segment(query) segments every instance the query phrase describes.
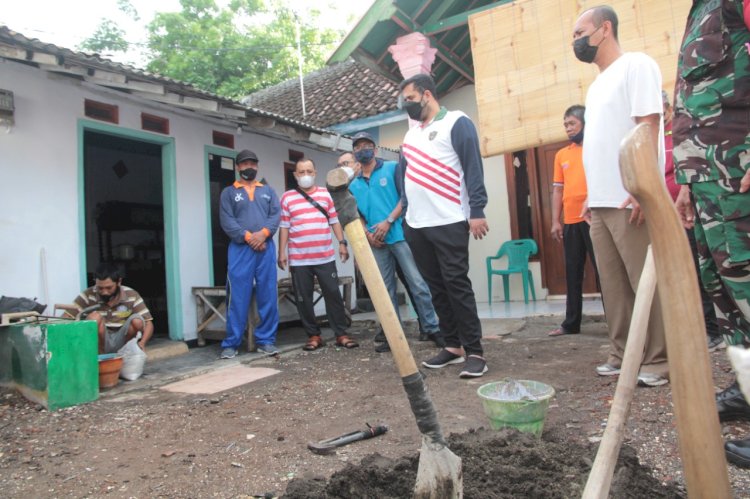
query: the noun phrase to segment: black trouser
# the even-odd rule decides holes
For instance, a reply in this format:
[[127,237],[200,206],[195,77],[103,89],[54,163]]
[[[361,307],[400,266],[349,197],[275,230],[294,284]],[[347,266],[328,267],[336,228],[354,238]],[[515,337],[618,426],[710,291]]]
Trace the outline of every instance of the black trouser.
[[418,269],[429,286],[434,307],[439,319],[440,329],[445,339],[446,347],[463,348],[467,355],[482,355],[483,351],[481,343],[482,331],[471,281],[468,276],[469,266],[469,256],[468,252],[469,236],[468,222],[459,222],[449,225],[421,228],[413,228],[404,223],[405,238],[413,253]]
[[290,272],[295,294],[296,306],[303,326],[308,336],[319,336],[321,332],[315,317],[313,298],[314,286],[314,277],[317,277],[321,292],[325,302],[326,310],[330,325],[337,337],[346,334],[347,320],[345,306],[339,288],[337,271],[335,262],[333,261],[324,264],[297,266],[290,266]]
[[688,237],[697,274],[705,324],[707,335],[711,337],[720,336],[717,320],[712,299],[710,295],[706,291],[700,276],[699,258],[698,254],[697,243],[693,229],[686,229],[686,233]]
[[593,248],[589,232],[589,224],[583,221],[575,224],[564,224],[563,231],[563,242],[565,259],[566,281],[566,315],[561,327],[565,332],[572,333],[580,332],[582,317],[582,300],[584,273],[587,253],[588,254],[596,272],[596,265]]

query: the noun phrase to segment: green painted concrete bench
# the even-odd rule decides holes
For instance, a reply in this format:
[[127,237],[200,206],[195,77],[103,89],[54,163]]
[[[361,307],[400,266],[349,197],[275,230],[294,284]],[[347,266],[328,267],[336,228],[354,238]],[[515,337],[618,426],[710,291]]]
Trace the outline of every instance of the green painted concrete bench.
[[99,393],[98,366],[98,344],[96,323],[92,321],[55,320],[44,322],[30,322],[0,326],[0,384],[18,389],[26,398],[42,405],[49,410],[54,410],[96,400]]

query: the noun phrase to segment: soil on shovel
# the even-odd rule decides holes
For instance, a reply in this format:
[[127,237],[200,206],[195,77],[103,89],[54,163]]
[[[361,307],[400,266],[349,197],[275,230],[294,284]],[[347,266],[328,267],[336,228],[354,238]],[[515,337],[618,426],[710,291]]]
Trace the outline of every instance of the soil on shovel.
[[[462,459],[465,499],[513,499],[521,497],[550,498],[581,497],[596,451],[566,441],[558,441],[554,433],[545,433],[543,440],[512,429],[496,431],[481,428],[464,434],[451,435],[448,441],[450,449]],[[419,455],[390,460],[376,453],[363,458],[359,465],[350,465],[330,478],[316,477],[290,481],[284,499],[340,499],[358,498],[397,499],[411,497],[415,484]],[[651,470],[640,465],[634,449],[626,445],[621,451],[618,466],[615,472],[610,494],[614,498],[674,498],[685,497],[674,485],[663,486],[651,474]]]

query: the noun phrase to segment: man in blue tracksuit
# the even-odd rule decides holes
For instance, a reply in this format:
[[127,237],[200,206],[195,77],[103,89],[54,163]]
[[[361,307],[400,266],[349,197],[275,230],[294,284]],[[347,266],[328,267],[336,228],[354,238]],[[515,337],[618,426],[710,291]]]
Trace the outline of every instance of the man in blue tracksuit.
[[237,154],[235,163],[240,178],[222,191],[220,199],[220,224],[230,240],[228,251],[226,336],[222,344],[222,360],[236,357],[245,330],[254,286],[257,293],[256,299],[261,323],[254,330],[255,342],[259,351],[271,355],[279,354],[275,342],[279,318],[277,297],[276,249],[272,238],[278,227],[280,220],[280,201],[272,188],[257,181],[258,159],[253,151],[243,150]]

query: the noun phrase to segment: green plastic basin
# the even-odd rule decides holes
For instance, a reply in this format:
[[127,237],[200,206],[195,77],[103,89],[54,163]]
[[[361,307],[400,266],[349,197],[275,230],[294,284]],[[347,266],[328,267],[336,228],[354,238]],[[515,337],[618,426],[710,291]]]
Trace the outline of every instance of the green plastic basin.
[[[541,436],[549,403],[555,392],[551,386],[541,382],[529,380],[504,380],[485,384],[479,387],[477,392],[482,402],[485,413],[489,419],[492,429],[497,430],[504,428],[515,428],[522,432],[531,433],[537,437]],[[525,393],[516,398],[509,396],[505,391],[509,383],[518,382],[523,388]]]

